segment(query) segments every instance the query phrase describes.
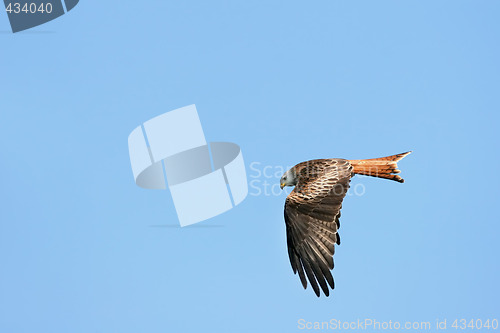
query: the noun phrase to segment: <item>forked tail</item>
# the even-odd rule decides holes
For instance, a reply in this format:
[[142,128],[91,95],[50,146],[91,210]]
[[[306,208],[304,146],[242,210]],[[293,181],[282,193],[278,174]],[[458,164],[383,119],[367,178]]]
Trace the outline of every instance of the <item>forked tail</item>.
[[382,178],[393,180],[402,183],[405,181],[397,174],[401,172],[398,168],[397,163],[399,161],[412,152],[411,151],[399,154],[380,158],[367,159],[361,160],[348,160],[353,167],[354,174],[357,174]]

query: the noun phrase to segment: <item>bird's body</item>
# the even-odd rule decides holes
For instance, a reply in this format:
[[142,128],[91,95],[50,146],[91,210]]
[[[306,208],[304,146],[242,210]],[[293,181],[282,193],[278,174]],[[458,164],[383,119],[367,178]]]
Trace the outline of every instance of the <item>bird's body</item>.
[[281,179],[281,187],[288,186],[296,186],[286,199],[284,215],[286,228],[288,252],[291,265],[294,273],[298,273],[304,288],[307,288],[307,279],[318,297],[320,293],[320,286],[326,296],[329,296],[329,287],[334,289],[334,281],[330,270],[334,268],[333,257],[335,246],[340,244],[340,239],[338,234],[340,213],[342,202],[347,192],[351,178],[356,174],[378,177],[394,180],[402,183],[404,180],[396,174],[400,172],[397,168],[397,162],[411,152],[380,158],[364,160],[347,160],[338,158],[313,160],[300,163],[288,170]]

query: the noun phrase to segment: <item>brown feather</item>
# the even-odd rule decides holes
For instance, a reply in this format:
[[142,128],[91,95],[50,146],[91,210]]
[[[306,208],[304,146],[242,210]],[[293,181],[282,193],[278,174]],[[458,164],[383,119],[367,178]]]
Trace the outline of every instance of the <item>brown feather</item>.
[[[298,178],[298,182],[295,188],[287,198],[285,205],[285,221],[287,228],[287,240],[290,260],[294,273],[300,272],[296,258],[300,258],[300,263],[316,295],[320,296],[320,287],[324,294],[328,296],[329,292],[328,286],[333,289],[334,281],[330,271],[334,267],[333,256],[335,252],[334,246],[339,243],[338,231],[340,211],[342,205],[342,201],[346,194],[352,174],[352,167],[347,160],[339,159],[326,159],[303,162],[294,167]],[[301,275],[301,281],[304,287],[308,287],[306,282]]]
[[405,180],[398,175],[394,175],[401,172],[398,168],[397,163],[399,161],[412,152],[411,151],[405,153],[384,157],[371,159],[357,160],[349,160],[349,163],[353,166],[353,170],[354,174],[364,175],[369,176],[388,179],[403,183]]

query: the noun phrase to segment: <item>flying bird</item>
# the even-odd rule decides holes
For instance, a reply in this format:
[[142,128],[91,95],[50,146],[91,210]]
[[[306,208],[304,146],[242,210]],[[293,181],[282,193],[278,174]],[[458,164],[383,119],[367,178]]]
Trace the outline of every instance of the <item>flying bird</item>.
[[302,285],[306,290],[308,280],[316,295],[320,296],[320,287],[325,295],[329,297],[329,287],[334,290],[334,281],[331,272],[334,266],[333,257],[335,250],[335,245],[340,245],[339,231],[342,202],[348,190],[351,178],[356,174],[377,177],[392,180],[403,183],[404,179],[397,175],[400,171],[396,163],[412,152],[405,153],[379,158],[359,160],[349,160],[337,158],[312,160],[303,162],[296,165],[283,174],[280,181],[281,189],[286,186],[296,186],[285,200],[284,215],[286,229],[288,253],[293,272],[299,275]]

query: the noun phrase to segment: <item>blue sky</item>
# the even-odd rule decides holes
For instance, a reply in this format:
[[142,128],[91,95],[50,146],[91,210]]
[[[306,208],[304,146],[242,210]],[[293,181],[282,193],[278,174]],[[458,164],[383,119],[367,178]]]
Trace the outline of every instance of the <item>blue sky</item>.
[[[85,1],[60,18],[26,32],[11,34],[6,13],[0,12],[0,83],[0,171],[2,175],[0,221],[0,332],[299,332],[299,319],[311,322],[332,320],[425,321],[448,320],[448,328],[454,319],[491,319],[499,317],[499,226],[498,221],[499,173],[498,139],[500,75],[499,1],[295,1],[279,2],[203,1],[182,2],[162,1],[113,3]],[[341,222],[342,245],[336,249],[334,276],[337,287],[330,298],[317,298],[310,289],[304,290],[288,263],[283,212],[284,195],[251,195],[238,207],[197,226],[180,229],[169,192],[139,189],[133,182],[126,139],[134,127],[162,113],[191,104],[196,104],[208,140],[236,142],[241,146],[250,181],[278,183],[278,177],[257,177],[250,164],[278,169],[317,157],[370,158],[414,150],[400,165],[405,184],[357,176],[351,184],[365,189],[363,195],[350,195],[345,199]]]

